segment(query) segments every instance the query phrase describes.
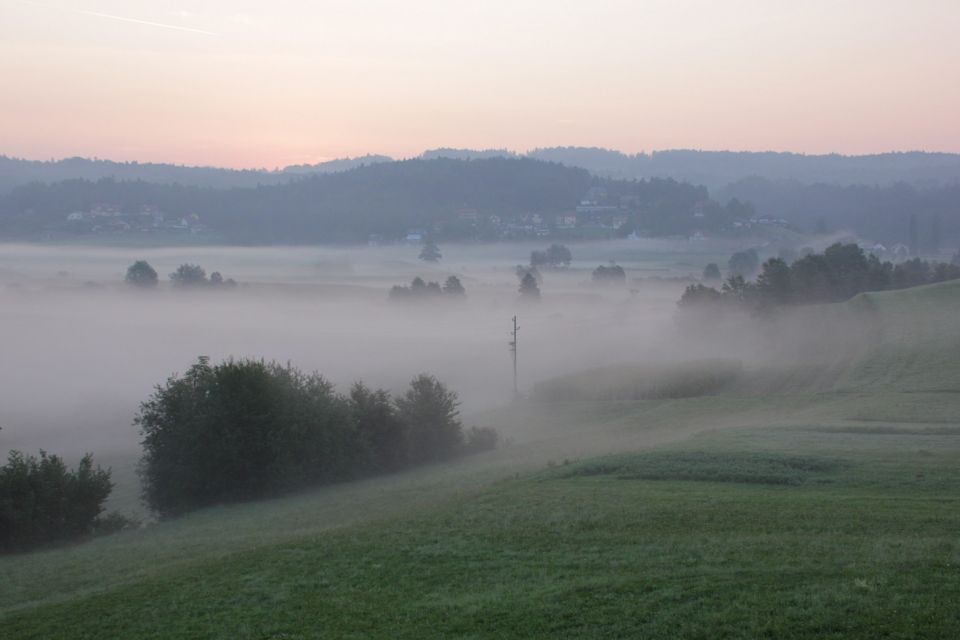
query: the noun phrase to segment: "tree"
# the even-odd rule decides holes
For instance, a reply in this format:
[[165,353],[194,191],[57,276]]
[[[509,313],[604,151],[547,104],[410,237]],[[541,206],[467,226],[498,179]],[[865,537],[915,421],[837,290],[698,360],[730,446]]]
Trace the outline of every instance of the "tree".
[[704,309],[709,308],[722,302],[722,294],[714,288],[705,286],[701,284],[692,284],[687,286],[677,305],[682,309]]
[[781,258],[771,258],[764,263],[760,274],[757,279],[756,286],[760,304],[764,307],[774,307],[783,305],[791,302],[793,293],[792,288],[790,267]]
[[220,286],[224,284],[224,280],[221,273],[217,271],[211,273],[209,280],[209,284],[213,286]]
[[139,260],[131,265],[126,272],[125,281],[130,285],[143,288],[148,288],[157,286],[158,282],[158,274],[147,261]]
[[594,283],[601,284],[624,284],[626,281],[626,275],[624,270],[620,265],[605,266],[601,265],[592,272],[592,279]]
[[460,280],[456,276],[452,275],[447,278],[447,279],[443,286],[443,293],[449,296],[458,297],[464,297],[466,292]]
[[535,250],[531,252],[530,259],[530,267],[535,268],[546,266],[548,262],[547,253],[544,251],[539,250]]
[[572,253],[565,245],[553,244],[546,250],[546,256],[547,262],[550,266],[555,268],[560,266],[567,267],[569,266],[572,260]]
[[521,279],[519,289],[521,300],[530,301],[539,301],[541,297],[540,290],[535,277],[529,272],[526,272]]
[[411,381],[409,390],[395,401],[397,406],[399,416],[405,427],[408,438],[408,452],[410,460],[415,463],[433,462],[450,458],[459,452],[463,443],[463,433],[459,415],[457,394],[447,389],[445,385],[429,374],[420,374]]
[[181,264],[175,272],[171,273],[169,277],[175,287],[182,288],[200,286],[208,283],[205,270],[198,265],[190,264]]
[[419,259],[428,262],[434,263],[439,262],[442,257],[442,255],[438,247],[432,238],[428,237],[425,241],[419,255]]
[[756,272],[759,265],[759,257],[756,249],[751,248],[745,251],[734,253],[728,263],[728,271],[731,276],[741,276],[745,279],[751,278]]
[[722,275],[718,266],[716,263],[709,263],[704,269],[702,277],[702,280],[707,281],[719,281],[722,279]]
[[383,390],[371,390],[360,382],[356,382],[350,390],[349,404],[358,439],[363,465],[368,472],[379,473],[401,470],[407,463],[406,438],[406,429],[398,414],[390,394]]
[[6,466],[0,467],[0,551],[22,550],[54,542],[80,538],[95,532],[105,502],[112,489],[110,471],[95,467],[90,453],[84,456],[75,469],[69,469],[60,457],[41,451],[39,458],[11,450]]
[[142,404],[135,421],[143,437],[144,452],[140,470],[147,505],[162,516],[176,515],[201,506],[259,498],[316,482],[343,479],[354,473],[357,447],[346,401],[334,393],[332,385],[317,374],[305,374],[291,367],[255,360],[230,360],[212,367],[203,356],[182,376],[171,377]]

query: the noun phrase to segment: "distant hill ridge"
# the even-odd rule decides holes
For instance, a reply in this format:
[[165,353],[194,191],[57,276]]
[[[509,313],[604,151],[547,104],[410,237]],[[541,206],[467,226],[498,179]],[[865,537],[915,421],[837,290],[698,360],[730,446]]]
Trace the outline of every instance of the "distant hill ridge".
[[[758,177],[776,181],[789,180],[804,184],[822,183],[836,185],[889,185],[902,182],[919,187],[939,186],[960,183],[960,154],[912,151],[864,155],[812,155],[784,152],[669,150],[632,154],[603,148],[571,147],[540,148],[522,154],[506,149],[469,149],[441,148],[425,151],[419,158],[481,159],[494,157],[527,158],[548,161],[585,169],[598,176],[625,179],[660,177],[704,185],[713,191],[749,177]],[[247,187],[284,183],[299,175],[346,171],[360,166],[395,161],[390,156],[369,154],[360,157],[338,159],[311,165],[295,165],[276,170],[241,170],[144,162],[118,162],[99,159],[71,158],[47,161],[29,160],[0,156],[0,194],[18,185],[33,182],[51,182],[80,178],[91,180],[110,177],[120,180],[142,180],[150,182],[219,188]]]

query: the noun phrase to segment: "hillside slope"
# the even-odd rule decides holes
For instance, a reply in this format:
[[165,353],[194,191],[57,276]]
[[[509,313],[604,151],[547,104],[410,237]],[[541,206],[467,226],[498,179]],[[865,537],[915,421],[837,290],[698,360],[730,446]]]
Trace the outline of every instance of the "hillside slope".
[[0,559],[0,629],[8,637],[411,637],[608,637],[949,638],[960,634],[960,616],[950,599],[960,586],[960,547],[955,538],[960,510],[960,395],[954,393],[958,382],[956,309],[960,306],[960,282],[872,295],[817,312],[872,324],[869,339],[837,357],[829,388],[821,390],[804,379],[770,394],[736,387],[694,397],[524,402],[482,418],[513,436],[514,444],[464,463],[439,466],[266,502],[206,510],[181,519],[71,547]]

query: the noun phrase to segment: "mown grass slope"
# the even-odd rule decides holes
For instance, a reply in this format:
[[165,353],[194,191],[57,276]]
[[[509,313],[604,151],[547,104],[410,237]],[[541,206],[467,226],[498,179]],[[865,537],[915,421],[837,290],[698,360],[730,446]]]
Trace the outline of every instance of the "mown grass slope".
[[960,493],[960,436],[957,431],[938,433],[815,430],[802,428],[731,432],[693,440],[679,448],[550,467],[538,473],[497,483],[475,495],[463,496],[431,510],[199,562],[119,588],[8,614],[3,624],[10,637],[170,637],[277,638],[366,637],[603,637],[952,638],[960,632],[956,595],[960,589]]
[[211,509],[185,518],[76,546],[0,559],[0,637],[46,638],[155,637],[294,638],[365,637],[960,638],[960,432],[956,325],[948,323],[960,304],[960,286],[949,284],[870,296],[833,311],[871,320],[869,340],[830,362],[831,389],[814,393],[806,380],[763,395],[755,388],[700,397],[517,404],[482,420],[513,432],[515,444],[460,465],[450,465],[324,489],[269,502]]

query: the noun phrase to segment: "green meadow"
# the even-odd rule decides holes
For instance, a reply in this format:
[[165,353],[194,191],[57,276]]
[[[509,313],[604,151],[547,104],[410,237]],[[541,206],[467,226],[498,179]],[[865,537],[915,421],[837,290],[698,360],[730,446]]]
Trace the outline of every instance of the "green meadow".
[[804,372],[743,370],[732,385],[714,385],[713,373],[670,371],[668,384],[657,384],[636,370],[605,372],[582,393],[522,401],[477,419],[515,435],[501,449],[466,460],[260,502],[212,508],[136,530],[65,547],[0,558],[0,637],[9,638],[943,638],[960,638],[960,298],[960,285],[948,284],[865,296],[817,310],[811,318],[854,317],[859,337],[818,370]]

